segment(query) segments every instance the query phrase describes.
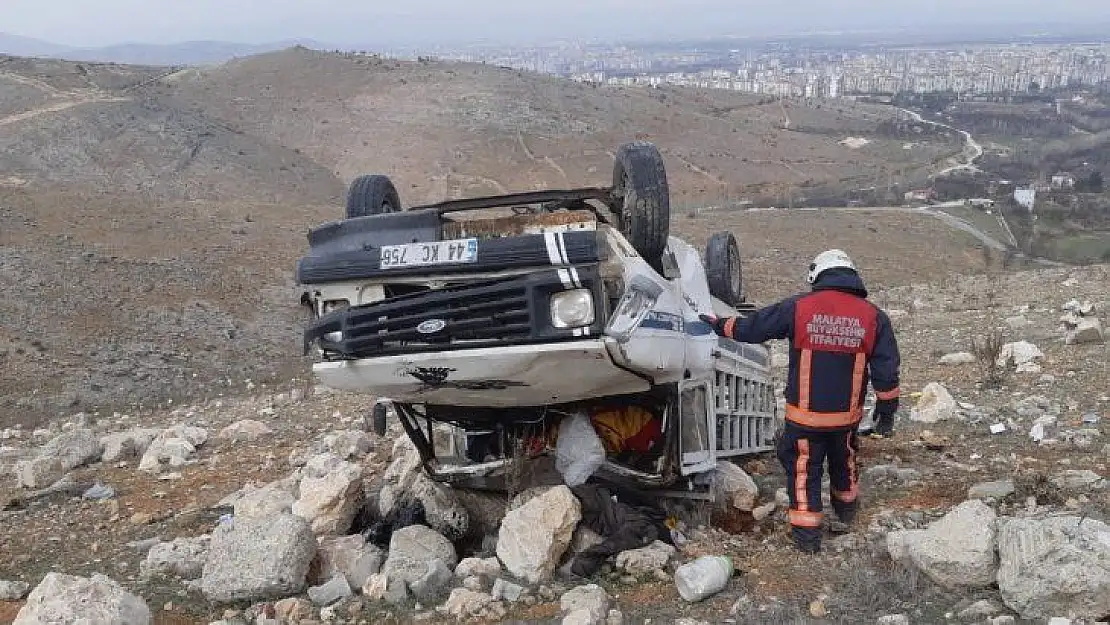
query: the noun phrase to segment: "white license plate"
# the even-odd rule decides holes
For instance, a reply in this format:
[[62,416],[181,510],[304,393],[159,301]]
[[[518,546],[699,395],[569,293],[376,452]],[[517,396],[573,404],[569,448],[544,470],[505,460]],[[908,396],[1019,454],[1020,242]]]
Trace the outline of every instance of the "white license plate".
[[462,263],[474,263],[477,259],[477,239],[460,239],[456,240],[386,246],[381,248],[380,265],[382,269]]

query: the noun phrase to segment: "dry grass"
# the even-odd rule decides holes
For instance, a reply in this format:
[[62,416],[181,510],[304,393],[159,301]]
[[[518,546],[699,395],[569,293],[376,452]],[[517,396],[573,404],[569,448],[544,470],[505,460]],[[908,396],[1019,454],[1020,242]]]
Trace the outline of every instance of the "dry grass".
[[0,423],[34,423],[61,410],[77,411],[103,406],[127,410],[173,397],[210,396],[236,385],[304,372],[296,339],[304,318],[291,278],[308,227],[340,212],[336,207],[301,207],[234,202],[218,203],[182,202],[152,207],[136,196],[93,197],[71,192],[49,193],[0,189],[0,227],[0,287],[6,292],[26,291],[27,298],[6,298],[0,305],[0,317],[10,321],[12,332],[0,331]]
[[995,387],[1003,381],[1003,368],[999,366],[998,360],[1005,342],[1004,334],[996,328],[991,327],[985,330],[981,337],[973,338],[971,349],[981,373],[983,384],[989,387]]
[[1014,477],[1015,492],[1010,496],[1011,501],[1022,502],[1031,497],[1035,499],[1038,506],[1059,506],[1065,502],[1065,498],[1061,493],[1060,488],[1052,483],[1047,475],[1040,471],[1032,470],[1025,470],[1017,473]]
[[892,562],[884,555],[864,553],[854,555],[842,568],[843,576],[838,585],[838,592],[834,593],[829,603],[830,611],[835,615],[834,622],[845,623],[866,622],[877,614],[907,612],[908,608],[923,607],[930,592],[938,590],[918,569]]

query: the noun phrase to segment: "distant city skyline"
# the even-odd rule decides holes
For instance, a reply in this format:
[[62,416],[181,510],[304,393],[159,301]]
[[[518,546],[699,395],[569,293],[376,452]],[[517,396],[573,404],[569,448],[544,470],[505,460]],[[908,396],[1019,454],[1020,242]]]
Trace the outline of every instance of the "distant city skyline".
[[620,86],[656,86],[665,85],[719,89],[789,98],[834,98],[845,96],[948,92],[966,96],[1084,88],[1104,89],[1109,76],[1110,43],[1099,44],[962,46],[950,48],[921,46],[886,49],[880,47],[852,50],[787,50],[747,55],[726,50],[702,50],[696,54],[678,49],[658,50],[646,55],[630,47],[606,51],[584,50],[575,55],[562,50],[558,53],[509,56],[483,60],[539,71],[557,73],[579,81]]
[[822,31],[894,30],[952,32],[996,28],[1019,28],[1026,32],[1068,24],[1079,26],[1110,23],[1110,4],[1102,0],[911,0],[896,4],[885,0],[793,0],[788,3],[764,3],[747,0],[561,0],[557,3],[517,2],[506,0],[412,0],[382,7],[378,1],[368,6],[347,0],[195,0],[188,3],[168,0],[5,0],[0,6],[0,31],[73,47],[91,47],[130,43],[162,44],[188,41],[217,40],[249,44],[302,39],[343,46],[408,46],[486,42],[524,44],[560,39],[641,40],[729,36],[777,36]]

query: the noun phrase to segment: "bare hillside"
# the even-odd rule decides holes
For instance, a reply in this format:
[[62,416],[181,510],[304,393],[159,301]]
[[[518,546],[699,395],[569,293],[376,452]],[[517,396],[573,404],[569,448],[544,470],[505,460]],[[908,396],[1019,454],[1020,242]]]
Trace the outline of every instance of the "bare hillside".
[[[906,167],[928,161],[935,153],[903,151],[901,143],[874,137],[872,143],[856,150],[839,143],[850,135],[871,132],[890,111],[846,102],[824,107],[784,108],[756,97],[717,91],[593,87],[546,76],[478,64],[400,62],[295,49],[234,61],[218,68],[185,72],[149,88],[177,106],[203,112],[237,129],[302,151],[347,180],[361,173],[385,173],[397,179],[403,200],[410,204],[505,190],[608,184],[613,148],[630,139],[643,138],[657,143],[668,160],[678,204],[698,204],[757,192],[760,185],[854,181],[870,185],[883,167]],[[815,131],[781,130],[784,112]]]
[[280,202],[326,201],[341,196],[342,187],[331,173],[293,150],[233,131],[199,113],[181,112],[143,94],[141,85],[167,72],[163,69],[8,58],[0,63],[0,181],[5,186],[66,187],[94,193],[138,193],[157,200],[246,198]]
[[736,236],[744,259],[744,278],[749,296],[762,304],[806,288],[804,277],[811,259],[822,250],[837,247],[849,252],[871,290],[915,283],[933,282],[956,274],[977,273],[1001,264],[998,252],[987,253],[970,234],[945,226],[928,214],[888,209],[862,210],[829,209],[813,211],[708,211],[676,215],[672,221],[672,232],[702,249],[713,231],[728,230]]
[[[749,297],[763,303],[801,288],[801,272],[814,252],[837,244],[855,254],[874,284],[895,285],[981,270],[985,261],[974,240],[927,216],[902,213],[695,212],[683,209],[740,194],[756,185],[813,178],[870,178],[884,159],[908,158],[908,153],[879,139],[856,150],[840,145],[843,136],[863,136],[883,117],[881,108],[784,107],[729,93],[598,88],[481,65],[401,63],[293,49],[202,71],[4,58],[0,70],[0,290],[21,294],[0,303],[0,423],[31,423],[82,410],[130,410],[188,398],[238,393],[253,384],[307,374],[299,351],[302,318],[293,272],[309,227],[342,216],[343,180],[367,171],[392,175],[408,203],[509,190],[609,183],[613,148],[630,139],[647,138],[662,147],[672,182],[674,230],[701,247],[710,231],[732,229],[744,248]],[[776,128],[785,110],[795,130]]]
[[131,195],[95,196],[0,188],[0,290],[7,294],[0,305],[0,422],[34,423],[51,414],[102,407],[149,406],[174,398],[240,392],[250,380],[257,383],[301,371],[299,336],[303,314],[291,274],[308,226],[332,218],[335,208],[237,202],[177,202],[160,204],[154,212],[144,198]]
[[214,68],[175,71],[170,68],[0,57],[0,176],[6,185],[62,186],[98,192],[140,192],[155,200],[236,199],[276,202],[333,202],[343,194],[340,182],[369,171],[393,175],[407,204],[507,190],[608,184],[613,150],[623,142],[640,137],[658,143],[669,163],[676,205],[691,206],[807,188],[867,187],[890,182],[890,172],[914,172],[959,147],[937,142],[907,151],[899,140],[883,137],[879,127],[892,110],[847,102],[801,105],[716,90],[609,88],[580,84],[548,76],[478,64],[402,62],[293,48],[234,61]]

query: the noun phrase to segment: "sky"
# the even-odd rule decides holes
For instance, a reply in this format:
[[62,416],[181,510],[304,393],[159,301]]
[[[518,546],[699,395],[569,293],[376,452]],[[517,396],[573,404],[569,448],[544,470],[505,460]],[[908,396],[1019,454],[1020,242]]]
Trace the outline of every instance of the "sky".
[[335,44],[393,45],[466,42],[481,40],[517,43],[563,38],[642,39],[730,35],[783,35],[818,30],[852,30],[900,28],[942,28],[952,25],[982,25],[1110,22],[1109,0],[737,0],[85,0],[0,0],[0,31],[72,46],[100,46],[121,43],[167,43],[192,40],[217,40],[258,43],[304,38]]

